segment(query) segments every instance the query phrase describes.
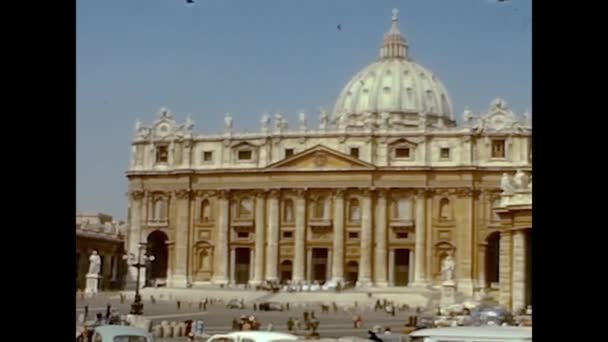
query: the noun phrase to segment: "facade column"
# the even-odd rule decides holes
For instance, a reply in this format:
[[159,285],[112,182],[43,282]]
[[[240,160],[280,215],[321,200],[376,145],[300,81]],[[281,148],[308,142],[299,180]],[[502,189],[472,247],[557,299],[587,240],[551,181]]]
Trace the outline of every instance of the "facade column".
[[190,206],[190,198],[191,192],[188,190],[178,190],[173,193],[174,199],[171,204],[175,203],[176,208],[175,227],[175,238],[173,267],[172,278],[168,286],[180,288],[185,288],[187,284],[187,278],[188,246]]
[[379,190],[377,200],[377,210],[375,230],[375,243],[374,266],[374,282],[376,286],[385,287],[388,285],[387,280],[387,197],[387,190]]
[[[131,209],[131,213],[128,237],[128,253],[137,257],[141,235],[142,216],[144,196],[144,191],[137,190],[130,193]],[[127,280],[134,288],[138,271],[133,267],[128,267],[129,271]],[[89,255],[85,253],[81,257],[83,260],[88,259]]]
[[[329,248],[328,253],[327,265],[333,265],[332,261],[333,261],[333,255],[331,248],[330,250]],[[328,280],[332,279],[332,267],[327,267],[326,270],[326,278],[324,279]]]
[[373,220],[371,201],[372,192],[368,189],[364,189],[363,192],[361,209],[362,213],[361,220],[360,258],[359,269],[359,278],[357,282],[357,286],[366,287],[372,285],[371,278],[371,261],[373,236],[372,235],[372,218]]
[[394,286],[395,264],[395,252],[394,248],[389,250],[388,271],[388,280],[389,286]]
[[485,289],[487,284],[485,271],[486,265],[485,261],[486,257],[486,244],[479,244],[478,247],[478,264],[478,287],[481,289]]
[[255,249],[250,249],[250,254],[249,273],[249,281],[250,283],[252,278],[253,279],[255,272]]
[[478,191],[469,188],[465,189],[461,189],[457,191],[457,203],[462,209],[462,214],[457,222],[460,235],[457,241],[458,246],[456,252],[456,275],[458,292],[462,293],[468,296],[473,296],[473,257],[475,242],[474,226],[475,216],[475,201]]
[[414,280],[414,266],[415,254],[413,250],[411,249],[409,249],[409,254],[408,273],[408,285],[412,284]]
[[415,236],[414,279],[413,286],[426,286],[428,281],[426,273],[425,257],[426,235],[426,191],[422,189],[416,193],[416,199]]
[[268,204],[269,204],[268,215],[268,232],[266,258],[266,280],[271,281],[278,281],[277,271],[278,273],[279,252],[278,248],[279,238],[279,198],[280,192],[277,190],[272,190],[269,195]]
[[[173,241],[166,241],[167,249],[167,282],[168,284],[172,284],[173,275],[174,269],[173,265],[174,261],[175,242]],[[142,288],[145,283],[146,276],[146,272],[147,268],[143,268],[142,267],[140,276],[142,281],[141,280],[140,285]]]
[[306,190],[297,190],[297,197],[295,203],[295,223],[294,256],[292,280],[299,283],[305,279],[305,266],[306,250],[305,252],[306,239],[305,235],[306,229]]
[[499,282],[500,288],[499,299],[499,303],[509,309],[511,309],[511,290],[512,282],[511,278],[512,264],[512,231],[504,231],[500,233],[499,254]]
[[256,194],[255,211],[255,245],[254,262],[255,266],[253,268],[254,272],[250,282],[253,286],[260,285],[264,278],[264,255],[265,233],[265,192],[259,192]]
[[306,252],[307,252],[306,271],[306,279],[309,284],[311,283],[312,275],[312,248],[307,248]]
[[214,249],[214,268],[213,272],[212,283],[217,284],[228,284],[228,261],[229,257],[228,252],[228,241],[229,219],[229,191],[223,190],[218,193],[219,213],[217,223],[217,228],[216,245]]
[[236,248],[230,248],[230,277],[229,282],[232,286],[236,284]]
[[526,263],[525,238],[524,230],[518,230],[513,233],[513,247],[512,258],[513,262],[512,267],[512,310],[517,311],[524,308],[526,303],[526,294],[525,290],[526,276]]
[[334,231],[333,238],[333,256],[332,271],[333,281],[336,282],[344,283],[344,190],[340,189],[337,189],[334,194],[334,206],[333,227]]

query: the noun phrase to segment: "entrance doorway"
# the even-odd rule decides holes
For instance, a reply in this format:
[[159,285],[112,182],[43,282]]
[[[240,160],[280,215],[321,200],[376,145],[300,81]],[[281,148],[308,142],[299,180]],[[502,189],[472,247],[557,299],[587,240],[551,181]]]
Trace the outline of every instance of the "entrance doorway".
[[167,235],[163,231],[157,230],[149,234],[147,240],[147,253],[154,256],[156,260],[149,262],[146,268],[146,285],[149,286],[154,284],[157,282],[165,282],[167,277],[168,257],[168,248],[166,243],[168,239]]
[[321,283],[326,281],[328,262],[328,248],[312,248],[312,281],[317,281]]
[[395,249],[394,258],[394,286],[407,286],[409,281],[409,266],[410,262],[409,257],[409,249]]
[[485,268],[486,284],[484,284],[486,288],[494,288],[498,286],[499,280],[499,250],[500,232],[494,232],[489,235],[486,240],[487,243],[485,255]]
[[355,285],[358,279],[358,262],[356,261],[351,261],[347,263],[345,278],[346,282],[353,286]]
[[251,258],[250,248],[235,248],[235,280],[236,284],[247,284],[249,280],[250,270],[250,264]]
[[292,279],[292,261],[290,260],[284,260],[280,265],[280,280],[283,285]]

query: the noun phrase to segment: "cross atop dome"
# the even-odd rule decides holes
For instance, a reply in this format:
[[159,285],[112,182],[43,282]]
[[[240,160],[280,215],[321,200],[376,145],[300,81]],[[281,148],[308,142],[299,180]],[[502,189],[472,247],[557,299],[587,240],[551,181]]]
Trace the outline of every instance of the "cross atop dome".
[[392,17],[392,21],[398,21],[398,14],[399,12],[397,8],[394,8],[392,11],[393,15]]

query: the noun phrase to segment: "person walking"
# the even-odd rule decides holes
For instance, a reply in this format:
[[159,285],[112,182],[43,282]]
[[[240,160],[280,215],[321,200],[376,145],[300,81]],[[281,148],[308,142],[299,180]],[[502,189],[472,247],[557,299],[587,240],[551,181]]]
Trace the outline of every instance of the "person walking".
[[294,324],[294,322],[292,318],[293,317],[289,317],[288,321],[287,322],[287,327],[289,332],[292,332]]
[[181,308],[181,301],[179,300],[178,299],[176,303],[177,305],[177,309],[180,310]]

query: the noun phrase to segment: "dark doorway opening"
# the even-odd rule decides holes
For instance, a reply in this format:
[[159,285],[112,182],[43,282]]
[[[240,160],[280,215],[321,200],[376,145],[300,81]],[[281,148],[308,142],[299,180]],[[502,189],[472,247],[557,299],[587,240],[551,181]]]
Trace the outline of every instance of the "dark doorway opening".
[[322,283],[326,281],[328,261],[328,248],[313,248],[312,253],[312,280]]
[[409,249],[395,249],[394,258],[395,258],[394,263],[395,267],[394,268],[394,286],[407,286],[409,281],[409,262],[410,264],[409,255]]
[[358,279],[358,262],[356,261],[351,261],[347,263],[346,272],[346,281],[349,285],[354,286],[356,283]]
[[162,282],[166,281],[168,264],[168,248],[166,243],[168,239],[167,235],[162,231],[156,230],[148,235],[147,242],[147,254],[154,256],[155,260],[146,264],[146,285],[149,286],[153,285],[157,282],[161,281]]
[[293,270],[292,261],[290,260],[285,260],[281,263],[280,267],[280,271],[281,283],[285,284],[288,281],[292,279],[292,268]]
[[250,253],[250,248],[235,248],[235,280],[236,284],[247,284],[249,280],[250,270],[250,260],[251,262]]
[[485,257],[485,268],[486,284],[484,284],[487,288],[491,288],[493,284],[496,285],[499,281],[499,251],[500,233],[494,232],[487,237],[486,241],[487,243]]

